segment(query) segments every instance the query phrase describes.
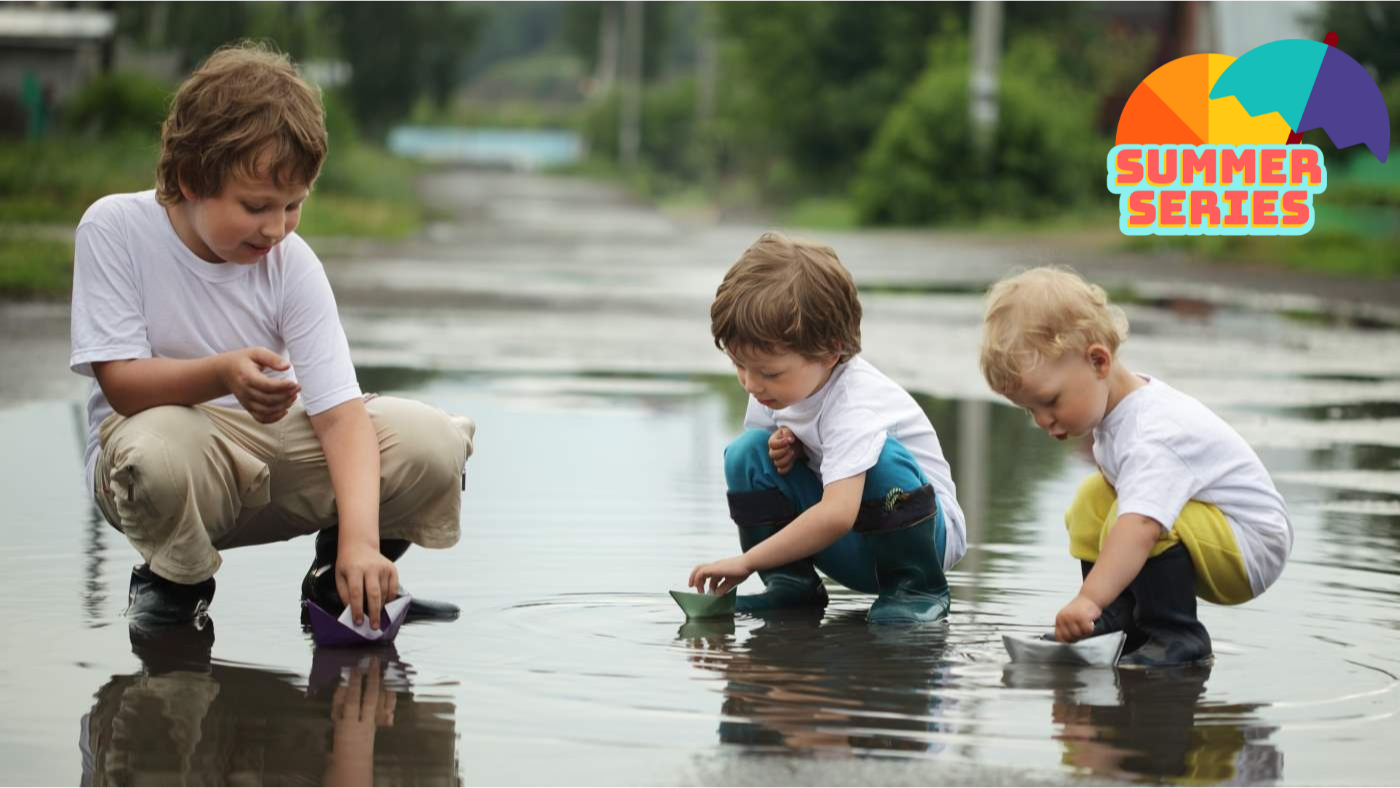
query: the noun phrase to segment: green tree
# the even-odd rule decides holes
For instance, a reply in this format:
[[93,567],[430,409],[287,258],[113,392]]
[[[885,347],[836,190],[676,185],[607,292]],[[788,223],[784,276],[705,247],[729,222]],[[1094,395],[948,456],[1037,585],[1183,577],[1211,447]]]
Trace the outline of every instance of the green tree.
[[762,115],[751,120],[769,127],[797,169],[816,178],[844,181],[873,138],[888,111],[923,69],[929,37],[967,15],[965,4],[877,2],[865,3],[826,2],[822,3],[719,3],[712,6],[721,36],[734,48],[733,71],[723,79],[749,81],[764,98],[759,108]]
[[319,4],[307,3],[263,2],[255,3],[217,1],[204,3],[172,2],[140,3],[118,3],[118,29],[123,36],[145,47],[171,49],[177,53],[180,70],[187,73],[220,46],[247,38],[270,41],[296,59],[302,59],[314,53],[322,23]]
[[1400,4],[1367,1],[1363,2],[1341,2],[1321,4],[1321,14],[1312,20],[1319,41],[1328,31],[1338,32],[1338,47],[1362,64],[1374,70],[1377,82],[1383,84],[1391,80],[1400,79]]
[[879,224],[947,224],[992,215],[1044,218],[1073,208],[1103,192],[1103,154],[1112,146],[1095,131],[1094,95],[1065,78],[1057,65],[1055,48],[1041,37],[1023,36],[1008,49],[1001,73],[998,123],[993,137],[980,151],[974,143],[967,109],[969,92],[967,47],[961,36],[933,44],[928,69],[889,114],[862,165],[855,189],[858,210],[864,222]]
[[[599,54],[600,27],[603,21],[604,6],[614,6],[619,46],[623,40],[622,23],[624,13],[623,2],[572,2],[564,4],[561,28],[561,37],[565,45],[583,60],[590,74],[596,70]],[[673,29],[684,3],[644,3],[642,20],[643,57],[642,68],[644,80],[653,80],[665,73],[672,60],[673,46],[677,39]]]
[[390,2],[333,2],[340,56],[351,66],[351,77],[345,93],[356,119],[369,135],[379,139],[393,123],[407,116],[418,98],[425,95],[443,107],[460,81],[483,17],[476,9],[462,3]]

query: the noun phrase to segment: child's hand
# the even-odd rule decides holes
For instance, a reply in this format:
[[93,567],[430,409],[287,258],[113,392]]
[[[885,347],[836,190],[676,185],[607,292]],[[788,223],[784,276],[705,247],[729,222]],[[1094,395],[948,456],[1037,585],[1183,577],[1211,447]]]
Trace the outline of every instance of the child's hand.
[[383,605],[398,596],[397,571],[395,564],[380,553],[377,548],[367,545],[343,546],[339,549],[336,562],[336,586],[341,599],[352,611],[353,619],[357,626],[363,622],[365,613],[369,614],[371,629],[379,629]]
[[745,556],[741,555],[711,563],[699,565],[692,570],[687,586],[696,588],[699,593],[705,593],[707,580],[709,584],[709,592],[718,595],[722,595],[735,588],[754,572],[748,565]]
[[1057,642],[1070,643],[1092,635],[1095,621],[1102,615],[1102,610],[1097,604],[1083,596],[1076,596],[1070,603],[1060,610],[1056,617],[1055,635]]
[[779,427],[770,437],[768,443],[770,458],[773,462],[778,473],[784,475],[788,473],[797,459],[805,454],[802,444],[798,442],[790,427]]
[[267,424],[274,423],[284,417],[300,392],[300,385],[293,380],[272,378],[262,373],[263,368],[285,371],[289,368],[288,363],[270,350],[260,347],[250,347],[220,355],[219,379],[238,401],[257,421]]
[[367,666],[359,664],[352,668],[347,685],[336,690],[332,701],[331,714],[334,730],[332,744],[323,781],[324,785],[369,785],[374,782],[373,761],[376,727],[392,727],[397,695],[381,688],[381,671],[378,657],[370,657]]

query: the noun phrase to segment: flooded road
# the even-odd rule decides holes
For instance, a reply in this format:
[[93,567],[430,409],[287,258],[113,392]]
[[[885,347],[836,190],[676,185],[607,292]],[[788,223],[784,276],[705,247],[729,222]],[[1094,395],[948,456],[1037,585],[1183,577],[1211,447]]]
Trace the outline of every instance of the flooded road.
[[1130,274],[1128,364],[1205,400],[1247,437],[1273,473],[1294,517],[1296,547],[1281,581],[1260,599],[1238,608],[1201,605],[1218,654],[1212,667],[1164,673],[1010,667],[999,635],[1043,631],[1078,586],[1078,565],[1068,557],[1061,513],[1092,462],[1084,450],[1043,436],[1022,413],[993,401],[975,370],[979,283],[1024,260],[993,243],[955,245],[898,233],[827,237],[864,285],[866,357],[916,392],[942,438],[969,521],[969,554],[951,575],[954,609],[947,624],[919,629],[869,628],[862,618],[872,598],[834,588],[826,614],[688,625],[665,591],[681,586],[692,564],[738,551],[725,504],[720,451],[739,429],[745,400],[707,336],[706,305],[725,267],[757,233],[756,228],[686,228],[592,186],[528,180],[435,183],[463,217],[387,258],[362,248],[327,257],[365,390],[413,396],[478,421],[478,453],[469,463],[460,545],[449,551],[411,550],[400,566],[410,591],[462,605],[461,621],[406,626],[392,650],[350,653],[315,649],[298,625],[297,592],[312,551],[311,539],[225,553],[209,630],[175,642],[133,642],[120,615],[135,551],[95,513],[81,489],[82,401],[58,378],[0,402],[0,512],[6,524],[0,570],[10,581],[0,668],[0,755],[5,783],[530,783],[1195,783],[1370,784],[1394,781],[1400,705],[1400,332],[1309,312],[1309,293],[1219,297],[1220,284]]

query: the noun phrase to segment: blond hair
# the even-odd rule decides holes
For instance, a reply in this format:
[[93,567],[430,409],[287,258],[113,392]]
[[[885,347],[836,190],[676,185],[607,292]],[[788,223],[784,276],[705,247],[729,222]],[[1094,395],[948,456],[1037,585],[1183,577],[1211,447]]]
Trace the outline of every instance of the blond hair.
[[182,186],[197,198],[219,196],[230,173],[249,181],[270,176],[279,188],[289,184],[311,186],[319,174],[327,152],[327,135],[319,90],[301,78],[288,56],[259,43],[245,42],[217,50],[179,86],[162,127],[161,150],[156,172],[158,201],[167,206],[183,201]]
[[834,353],[843,362],[860,352],[860,325],[862,312],[855,284],[831,247],[807,241],[790,239],[779,233],[766,233],[744,252],[726,274],[718,288],[710,310],[712,333],[716,347],[724,351],[753,349],[764,353],[795,352],[813,360]]
[[1086,281],[1073,271],[1064,267],[1049,266],[1035,268],[1003,278],[987,292],[980,357],[981,370],[991,388],[1006,397],[1020,388],[1023,376],[1043,362],[1056,360],[1067,353],[1084,351],[1093,344],[1101,344],[1115,354],[1128,334],[1128,322],[1122,309],[1111,304],[1103,288]]

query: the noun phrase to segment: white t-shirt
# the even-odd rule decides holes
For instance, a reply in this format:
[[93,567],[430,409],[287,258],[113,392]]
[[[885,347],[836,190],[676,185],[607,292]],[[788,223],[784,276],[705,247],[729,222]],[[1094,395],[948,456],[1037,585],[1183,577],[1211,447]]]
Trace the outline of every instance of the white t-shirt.
[[1109,483],[1117,489],[1119,515],[1132,513],[1152,518],[1169,531],[1190,499],[1216,505],[1228,520],[1243,555],[1252,590],[1257,597],[1278,578],[1291,551],[1294,536],[1284,502],[1262,462],[1242,436],[1202,403],[1156,379],[1141,375],[1148,383],[1125,396],[1094,431],[1093,455]]
[[888,437],[894,437],[913,455],[933,487],[944,513],[946,532],[944,569],[952,568],[966,552],[966,528],[964,515],[956,499],[956,488],[931,421],[908,392],[859,356],[837,365],[825,385],[806,399],[777,411],[764,406],[750,395],[744,426],[774,432],[779,426],[789,427],[806,450],[808,465],[825,485],[866,472],[875,466]]
[[[297,234],[289,235],[255,264],[210,263],[196,256],[179,238],[153,191],[105,196],[89,207],[76,230],[72,304],[70,369],[93,378],[92,362],[150,358],[195,359],[258,345],[289,359],[293,369],[283,372],[264,370],[270,377],[295,379],[302,385],[301,402],[311,416],[361,396],[335,300],[320,260]],[[93,491],[99,426],[113,411],[94,378],[88,405],[88,439],[85,458],[86,488]],[[208,403],[235,408],[241,407],[232,394]]]

